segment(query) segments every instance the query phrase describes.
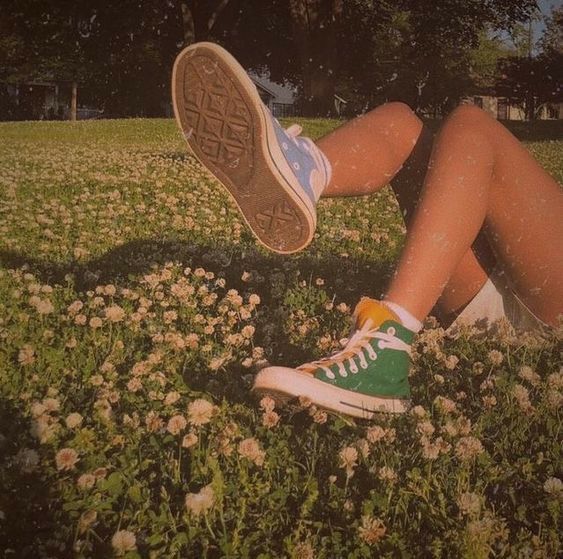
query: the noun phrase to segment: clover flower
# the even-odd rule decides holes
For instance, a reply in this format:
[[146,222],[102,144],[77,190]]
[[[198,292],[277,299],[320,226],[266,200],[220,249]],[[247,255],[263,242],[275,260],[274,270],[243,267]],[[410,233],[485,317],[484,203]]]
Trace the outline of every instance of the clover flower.
[[70,448],[63,448],[57,453],[55,458],[56,464],[58,470],[70,470],[74,469],[76,464],[79,460],[78,453],[74,449]]
[[276,426],[280,420],[280,416],[274,411],[266,411],[262,416],[262,425],[268,428],[272,428]]
[[82,424],[83,419],[82,415],[76,412],[73,412],[66,417],[65,422],[66,426],[70,429],[74,429],[78,427]]
[[237,448],[238,453],[243,457],[248,459],[256,464],[256,465],[261,466],[263,465],[265,457],[265,452],[261,448],[259,442],[254,438],[246,438],[239,443]]
[[363,541],[369,545],[375,544],[383,538],[386,532],[386,528],[382,520],[373,517],[369,515],[363,515],[361,521],[361,525],[358,529],[359,536]]
[[84,490],[89,489],[94,486],[94,485],[96,481],[96,477],[90,473],[86,473],[79,476],[77,480],[77,485],[80,489]]
[[496,366],[500,365],[503,362],[504,358],[503,354],[499,351],[495,349],[488,351],[487,357],[490,363]]
[[471,460],[476,457],[484,451],[481,441],[475,437],[471,436],[466,436],[459,439],[455,447],[455,453],[458,458],[463,461],[467,461]]
[[27,366],[25,365],[30,365],[34,363],[36,359],[35,356],[35,349],[31,346],[26,344],[19,350],[18,357],[18,362],[22,365]]
[[111,542],[113,548],[118,556],[123,555],[130,551],[134,551],[137,549],[136,542],[136,537],[134,533],[130,531],[126,530],[118,530],[113,536]]
[[346,474],[348,478],[352,477],[354,474],[354,470],[357,465],[358,456],[358,452],[356,448],[352,446],[345,446],[339,453],[340,467],[346,470]]
[[380,441],[384,438],[385,434],[385,429],[378,425],[374,425],[376,426],[369,427],[366,432],[366,438],[370,444],[374,444]]
[[265,412],[269,412],[274,410],[275,406],[275,400],[269,396],[264,396],[260,401],[259,405]]
[[480,512],[481,508],[481,497],[475,493],[469,492],[465,492],[460,494],[457,500],[458,507],[463,515],[474,516],[478,516]]
[[123,308],[117,305],[113,305],[105,308],[105,316],[110,322],[115,323],[121,322],[126,316],[125,312]]
[[196,516],[207,513],[208,510],[212,508],[215,502],[215,493],[210,484],[201,489],[198,493],[188,493],[185,498],[185,506],[188,511]]
[[196,399],[188,404],[188,422],[193,425],[198,426],[204,425],[210,422],[213,416],[217,412],[217,407],[205,399]]
[[170,418],[166,427],[167,431],[173,435],[177,435],[183,430],[184,430],[187,425],[187,421],[183,415],[177,414]]

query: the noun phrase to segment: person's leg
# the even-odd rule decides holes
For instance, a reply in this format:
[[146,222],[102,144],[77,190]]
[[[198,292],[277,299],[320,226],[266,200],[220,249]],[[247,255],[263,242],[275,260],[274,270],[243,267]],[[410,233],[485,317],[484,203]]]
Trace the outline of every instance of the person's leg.
[[[316,142],[332,164],[332,180],[323,193],[323,197],[356,196],[372,193],[390,183],[396,196],[408,227],[419,199],[432,147],[432,135],[410,108],[402,103],[387,103],[366,114],[347,123]],[[447,317],[470,301],[486,281],[495,261],[486,240],[481,236],[471,249],[466,251],[451,276],[438,301],[437,309],[441,317]]]
[[406,244],[393,279],[385,298],[402,306],[419,319],[425,317],[430,311],[482,228],[520,298],[543,322],[555,325],[559,314],[563,313],[563,201],[560,188],[507,129],[476,107],[462,105],[450,115],[437,138],[420,200],[408,232]]
[[[264,368],[256,377],[254,387],[256,393],[270,395],[281,403],[296,396],[305,396],[321,407],[358,417],[372,418],[377,411],[400,413],[407,409],[410,395],[408,379],[410,346],[423,318],[430,310],[446,285],[451,285],[452,274],[459,274],[461,284],[465,283],[463,261],[479,233],[483,230],[521,298],[540,319],[555,325],[563,300],[563,246],[563,204],[559,187],[507,130],[480,110],[472,107],[459,107],[447,120],[437,138],[419,202],[407,230],[407,241],[384,303],[363,299],[356,307],[355,331],[342,351],[325,358],[292,368],[275,366]],[[347,173],[344,165],[342,177],[328,193],[341,194],[347,190],[343,186],[361,162],[361,157]],[[334,151],[330,157],[344,157],[343,151]]]

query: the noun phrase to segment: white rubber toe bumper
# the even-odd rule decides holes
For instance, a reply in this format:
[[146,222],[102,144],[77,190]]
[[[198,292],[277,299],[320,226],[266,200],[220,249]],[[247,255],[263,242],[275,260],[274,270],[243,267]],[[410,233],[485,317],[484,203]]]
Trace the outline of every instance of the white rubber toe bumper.
[[410,404],[409,400],[374,396],[363,394],[355,391],[347,390],[320,380],[311,375],[295,369],[274,366],[266,368],[259,372],[255,380],[253,391],[260,395],[269,395],[280,404],[284,404],[291,399],[301,396],[307,397],[316,405],[322,408],[354,417],[369,419],[373,418],[375,414],[380,412],[391,413],[404,413],[408,409]]

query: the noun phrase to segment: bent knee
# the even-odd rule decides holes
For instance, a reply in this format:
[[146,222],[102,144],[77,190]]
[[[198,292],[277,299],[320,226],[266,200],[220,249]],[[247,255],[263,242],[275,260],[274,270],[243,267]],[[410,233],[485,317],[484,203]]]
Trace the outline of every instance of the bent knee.
[[493,150],[491,122],[495,123],[484,110],[472,105],[460,105],[449,114],[442,125],[436,137],[436,142],[451,154],[490,163]]
[[384,104],[381,106],[386,108],[391,111],[395,111],[399,114],[407,115],[412,116],[416,116],[414,112],[409,105],[403,102],[399,101],[392,101]]
[[395,101],[397,102],[392,102],[386,103],[376,109],[386,114],[389,119],[389,122],[395,124],[413,126],[420,126],[422,122],[418,116],[414,112],[406,103]]
[[368,117],[373,128],[382,138],[390,141],[394,151],[398,151],[402,158],[405,152],[408,155],[422,128],[423,124],[420,119],[407,104],[400,102],[390,102],[378,107],[366,115]]
[[493,120],[487,112],[477,106],[470,104],[461,104],[454,109],[446,118],[446,122],[462,122],[465,124],[472,124],[475,126],[479,126],[492,121]]
[[490,137],[491,127],[495,125],[496,121],[489,116],[485,111],[475,105],[463,104],[455,108],[448,116],[445,120],[440,130],[441,134],[460,136],[467,142],[486,143]]

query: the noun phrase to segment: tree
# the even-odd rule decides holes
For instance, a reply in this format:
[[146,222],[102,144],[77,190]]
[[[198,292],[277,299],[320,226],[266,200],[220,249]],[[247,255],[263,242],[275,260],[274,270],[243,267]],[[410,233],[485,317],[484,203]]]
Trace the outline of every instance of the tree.
[[556,53],[563,54],[563,7],[553,8],[551,15],[545,18],[545,30],[543,35],[539,42],[540,47],[543,53]]
[[497,34],[488,29],[482,31],[479,36],[478,46],[470,52],[470,76],[474,85],[479,89],[483,88],[488,89],[494,88],[498,74],[498,65],[500,60],[513,54],[511,50],[504,41],[499,38]]
[[37,80],[67,82],[73,93],[70,115],[71,120],[76,118],[76,97],[78,84],[87,73],[86,52],[89,47],[90,37],[88,30],[93,12],[93,2],[89,0],[78,0],[68,4],[54,0],[6,0],[3,15],[5,34],[2,33],[2,44],[8,47],[3,53],[3,70],[1,78],[4,82],[17,84]]
[[182,16],[182,21],[184,45],[187,46],[195,42],[208,40],[212,34],[219,17],[229,3],[230,0],[203,1],[199,0],[176,0]]
[[335,86],[333,76],[337,70],[337,36],[343,13],[343,0],[290,0],[290,10],[294,38],[298,48],[303,88],[303,114],[307,116],[327,116],[334,113],[334,101]]
[[236,13],[230,12],[223,20],[233,22],[229,30],[217,30],[216,35],[235,55],[245,67],[260,71],[268,71],[272,80],[282,83],[289,81],[299,87],[302,113],[308,115],[328,115],[335,112],[334,100],[335,82],[340,58],[337,48],[339,32],[343,19],[344,0],[274,0],[267,2],[259,0],[242,0]]
[[[428,3],[423,0],[407,0],[401,4],[407,15],[407,24],[400,50],[401,64],[397,71],[398,76],[394,83],[396,95],[399,91],[410,92],[410,102],[419,110],[443,112],[455,106],[471,87],[472,52],[478,45],[482,33],[486,28],[509,29],[516,23],[526,19],[535,8],[535,0],[508,0],[504,2],[489,2],[485,0],[440,0],[433,3],[431,11],[428,7]],[[413,84],[417,90],[413,92]]]
[[114,116],[149,116],[162,114],[163,107],[169,100],[169,79],[175,55],[187,44],[201,40],[214,40],[226,46],[247,68],[268,70],[272,79],[279,82],[288,80],[299,87],[305,114],[325,115],[332,112],[334,92],[357,101],[357,107],[365,107],[388,100],[402,100],[421,110],[431,108],[441,110],[455,103],[468,83],[471,64],[470,50],[478,44],[480,31],[486,26],[507,29],[530,16],[535,0],[435,0],[429,10],[427,0],[398,0],[394,2],[369,0],[145,0],[122,0],[118,3],[99,0],[4,0],[5,8],[0,26],[0,71],[4,79],[16,81],[40,75],[79,84],[79,98],[88,99]]
[[[301,89],[308,113],[325,114],[331,110],[333,92],[356,97],[368,106],[386,100],[402,100],[421,110],[429,108],[440,111],[454,105],[470,85],[471,50],[478,44],[480,32],[487,26],[508,29],[518,21],[524,21],[535,8],[535,0],[507,0],[503,3],[486,0],[436,0],[429,11],[427,0],[400,0],[396,2],[375,2],[371,0],[348,0],[344,3],[325,0],[292,0],[267,2],[244,0],[237,23],[242,29],[252,20],[260,42],[254,39],[251,33],[233,32],[237,36],[233,50],[248,66],[274,68],[273,75],[294,79]],[[288,45],[287,35],[294,36],[294,45]],[[245,44],[254,45],[253,52],[247,52]],[[261,25],[257,18],[263,16],[266,23]],[[226,45],[232,44],[227,36]]]
[[528,48],[521,48],[519,52],[526,52],[525,55],[508,56],[499,61],[499,75],[496,85],[497,93],[508,98],[511,103],[523,106],[526,120],[532,120],[537,117],[539,108],[546,102],[557,102],[563,100],[563,42],[562,38],[563,8],[553,10],[552,16],[547,19],[544,35],[538,43],[541,49],[540,53],[534,57],[532,47],[534,38],[528,34],[528,41],[521,41]]

